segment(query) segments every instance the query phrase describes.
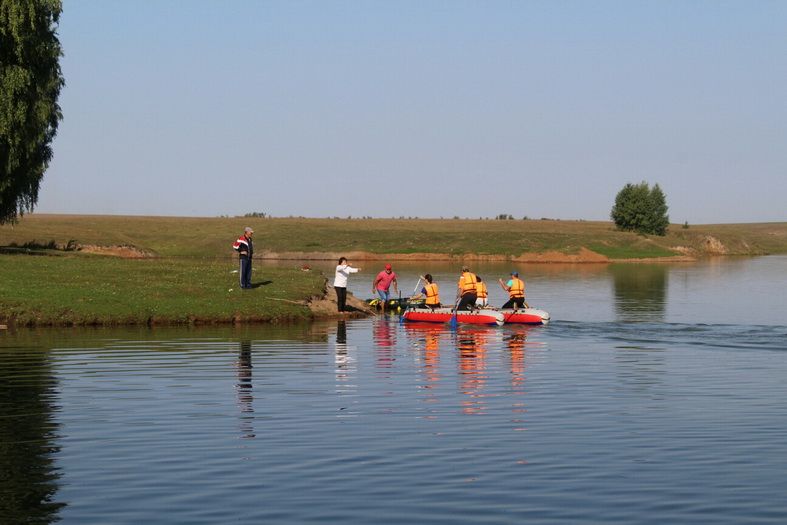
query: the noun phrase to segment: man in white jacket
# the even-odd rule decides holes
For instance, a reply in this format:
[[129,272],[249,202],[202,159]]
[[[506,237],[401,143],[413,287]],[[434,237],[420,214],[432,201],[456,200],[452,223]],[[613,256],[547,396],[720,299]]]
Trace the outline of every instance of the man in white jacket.
[[341,257],[338,261],[335,274],[334,285],[336,291],[338,312],[342,312],[346,311],[346,290],[349,274],[359,272],[361,268],[354,268],[349,265],[345,257]]

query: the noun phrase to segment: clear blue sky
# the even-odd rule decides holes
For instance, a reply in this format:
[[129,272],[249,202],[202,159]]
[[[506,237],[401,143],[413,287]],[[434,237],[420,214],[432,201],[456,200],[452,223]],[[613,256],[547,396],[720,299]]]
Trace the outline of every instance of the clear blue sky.
[[786,221],[787,211],[787,1],[774,1],[454,1],[151,1],[66,0],[59,30],[65,55],[62,65],[67,84],[60,98],[64,116],[54,146],[55,158],[43,181],[37,212],[209,216],[265,212],[275,215],[473,217],[510,213],[516,217],[607,220],[616,194],[626,182],[659,183],[667,196],[673,223]]

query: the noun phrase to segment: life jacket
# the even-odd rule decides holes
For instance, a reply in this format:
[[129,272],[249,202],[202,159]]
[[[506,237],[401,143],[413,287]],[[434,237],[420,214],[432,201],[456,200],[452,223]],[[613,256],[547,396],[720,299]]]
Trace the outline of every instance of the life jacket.
[[476,285],[476,292],[477,298],[481,299],[485,299],[488,297],[488,293],[486,283],[482,281],[483,282],[477,282]]
[[439,300],[438,287],[436,283],[429,283],[424,288],[426,293],[426,297],[425,304],[430,305],[434,305],[439,304]]
[[476,287],[477,279],[474,273],[468,272],[464,272],[460,279],[459,284],[461,288],[461,295],[463,296],[470,293],[475,294],[476,292]]
[[525,283],[518,278],[514,277],[512,280],[512,283],[509,290],[509,297],[513,299],[514,298],[525,298]]

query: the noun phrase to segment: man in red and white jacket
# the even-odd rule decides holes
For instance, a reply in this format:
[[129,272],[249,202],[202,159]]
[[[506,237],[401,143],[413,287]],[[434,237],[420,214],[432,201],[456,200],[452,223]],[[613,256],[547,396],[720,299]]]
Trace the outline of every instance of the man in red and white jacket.
[[243,235],[238,238],[233,244],[233,248],[239,253],[240,273],[240,285],[241,289],[252,289],[251,281],[253,249],[252,237],[254,232],[252,228],[246,227]]

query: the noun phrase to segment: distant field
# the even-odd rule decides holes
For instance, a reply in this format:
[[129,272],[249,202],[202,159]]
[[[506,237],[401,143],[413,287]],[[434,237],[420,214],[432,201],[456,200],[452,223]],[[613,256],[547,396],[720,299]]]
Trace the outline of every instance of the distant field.
[[462,220],[396,219],[206,218],[91,216],[33,214],[26,216],[15,226],[0,226],[0,249],[7,250],[27,244],[40,246],[77,244],[109,246],[128,245],[160,256],[219,257],[231,254],[230,244],[247,224],[255,229],[255,247],[258,254],[289,252],[321,253],[366,252],[373,254],[437,253],[458,256],[469,254],[500,256],[517,256],[524,253],[558,252],[564,254],[577,254],[583,247],[608,257],[618,259],[663,257],[685,253],[697,256],[712,254],[749,255],[787,253],[787,223],[693,225],[686,229],[674,224],[666,237],[644,236],[616,231],[611,222],[540,220]]

